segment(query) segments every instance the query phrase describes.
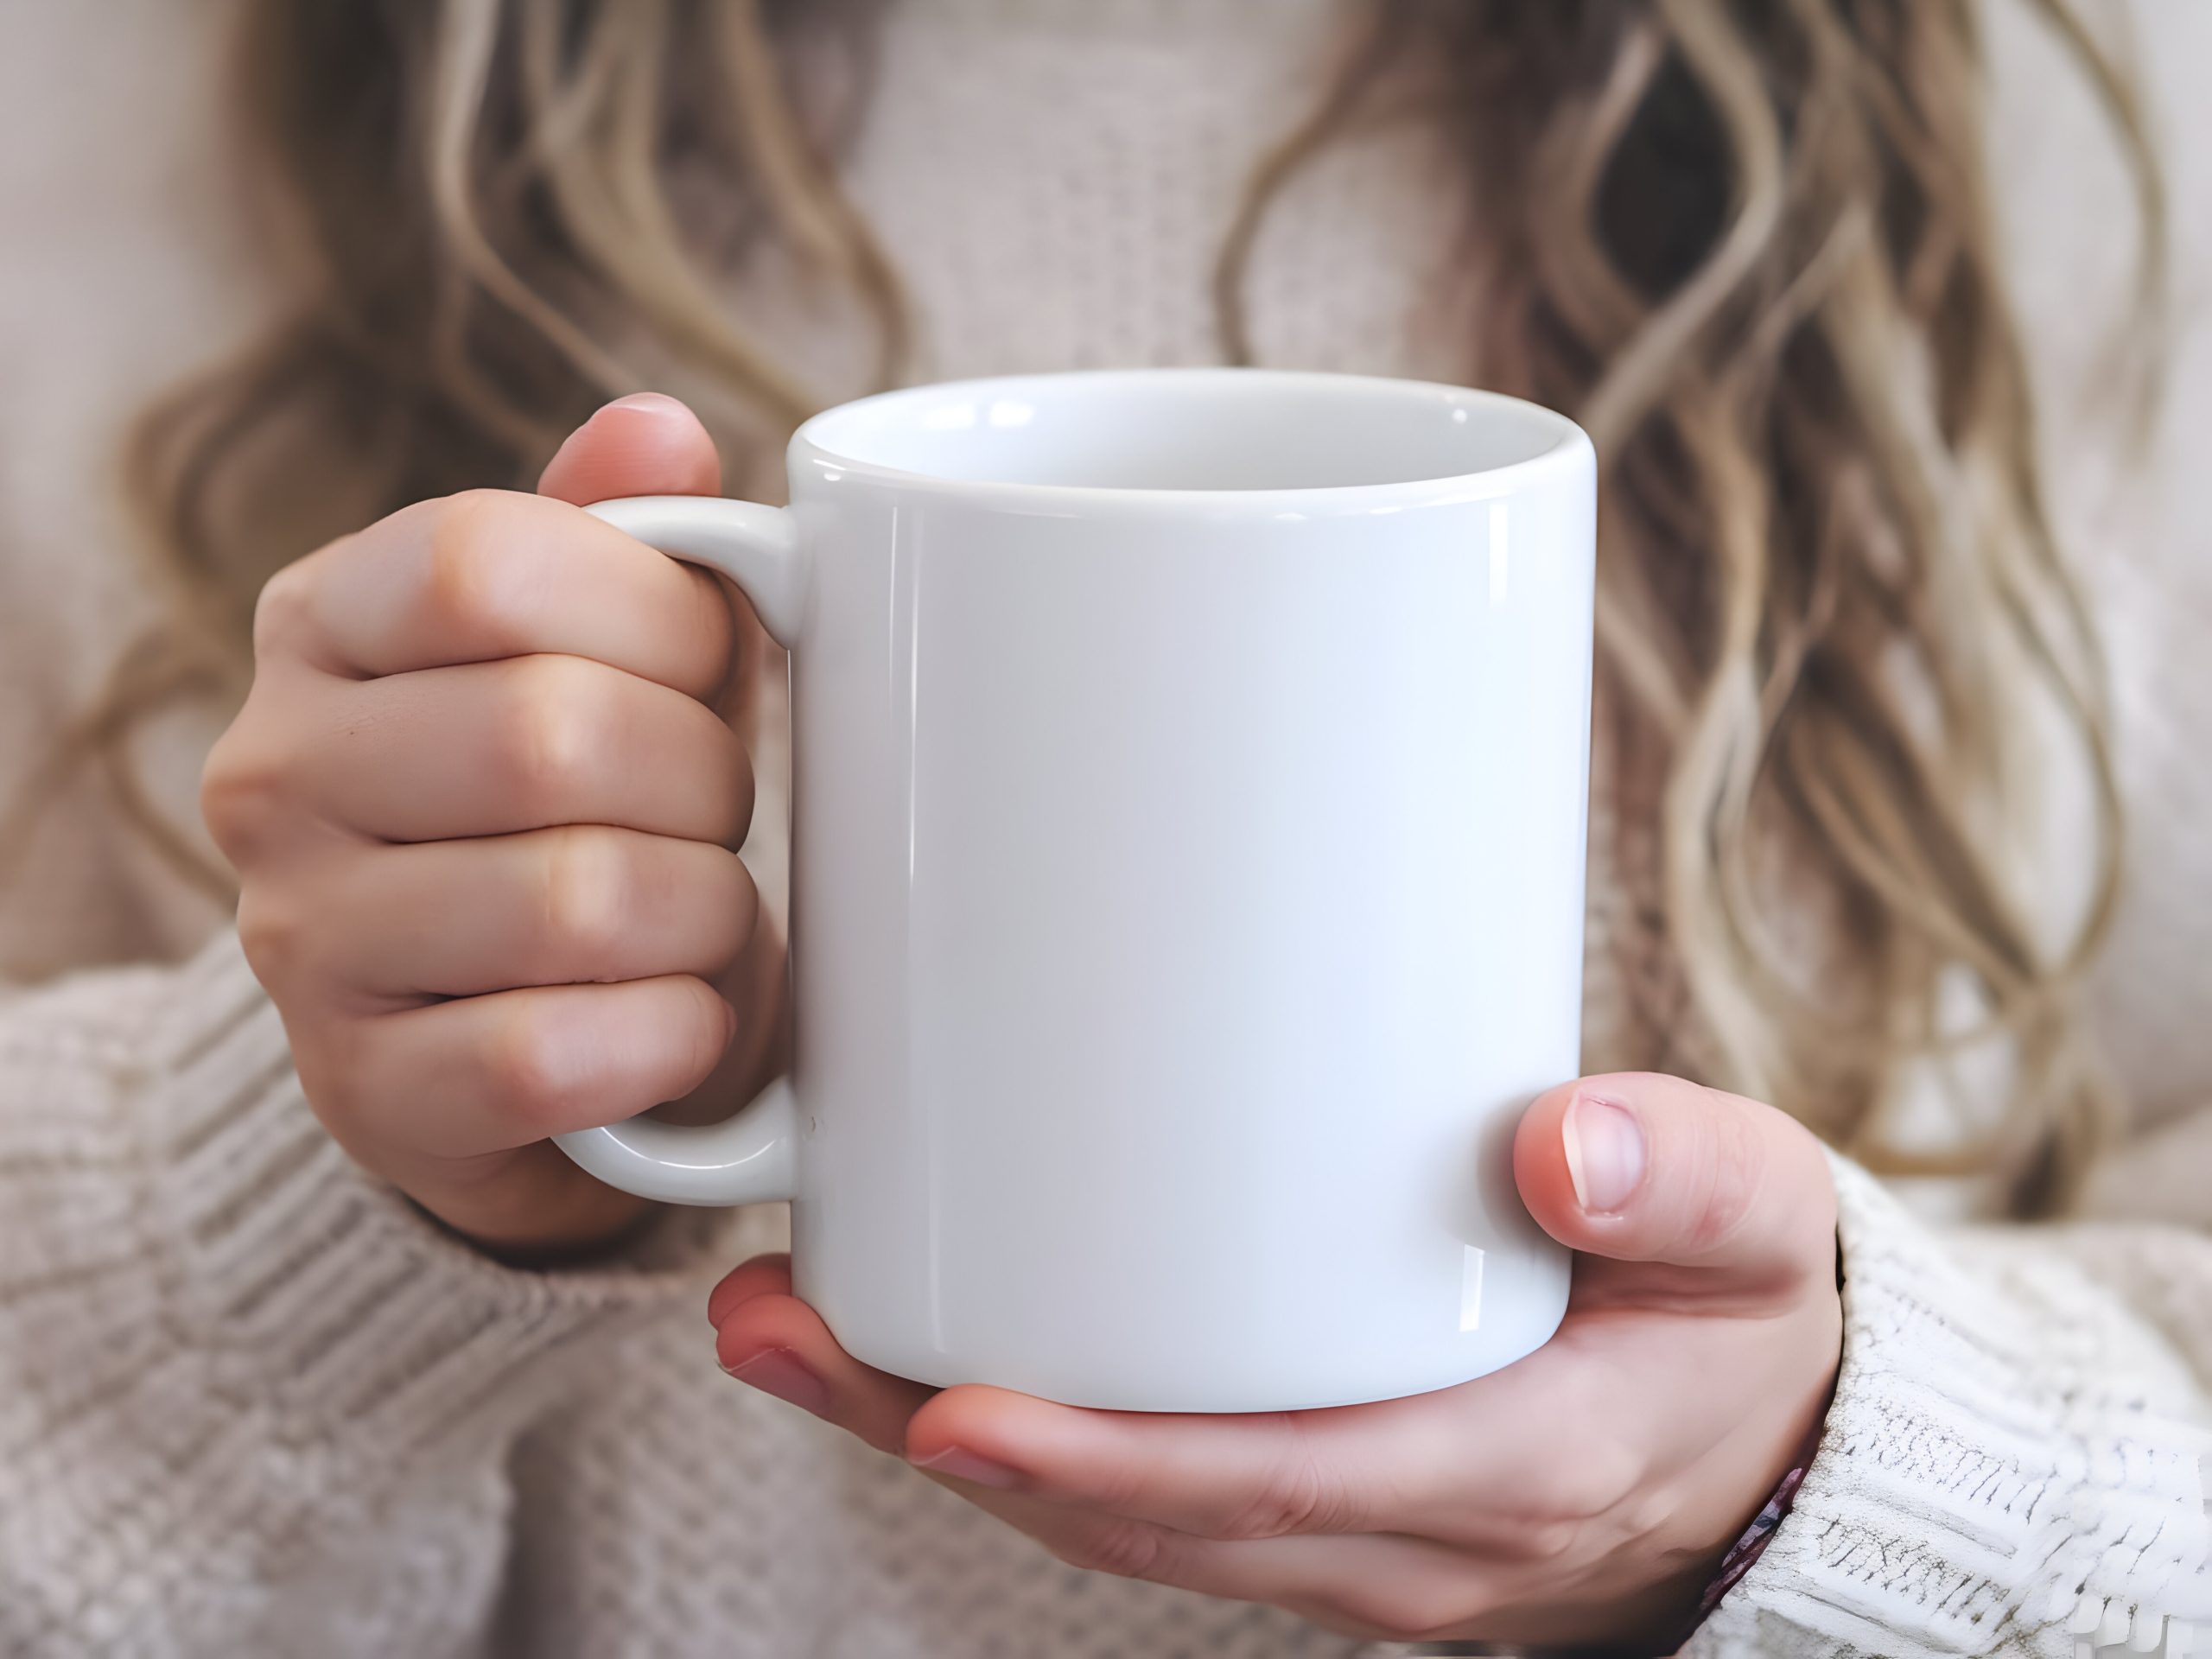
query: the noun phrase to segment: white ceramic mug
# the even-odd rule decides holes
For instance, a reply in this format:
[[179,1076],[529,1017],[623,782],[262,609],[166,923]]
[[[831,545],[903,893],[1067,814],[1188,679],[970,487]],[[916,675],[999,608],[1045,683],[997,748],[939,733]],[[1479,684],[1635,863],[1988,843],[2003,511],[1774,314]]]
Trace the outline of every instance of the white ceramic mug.
[[1593,550],[1593,455],[1573,423],[1530,404],[1441,385],[1313,374],[1204,369],[1067,374],[931,386],[864,399],[809,420],[789,445],[790,507],[684,497],[615,500],[593,510],[645,543],[730,576],[792,655],[794,1072],[724,1125],[684,1128],[647,1119],[561,1137],[579,1164],[619,1187],[683,1204],[792,1200],[795,1288],[860,1360],[935,1385],[982,1381],[1075,1404],[1143,1410],[1255,1411],[1339,1404],[1430,1390],[1499,1368],[1543,1343],[1564,1312],[1569,1258],[1535,1227],[1514,1192],[1510,1137],[1528,1100],[1578,1071]]

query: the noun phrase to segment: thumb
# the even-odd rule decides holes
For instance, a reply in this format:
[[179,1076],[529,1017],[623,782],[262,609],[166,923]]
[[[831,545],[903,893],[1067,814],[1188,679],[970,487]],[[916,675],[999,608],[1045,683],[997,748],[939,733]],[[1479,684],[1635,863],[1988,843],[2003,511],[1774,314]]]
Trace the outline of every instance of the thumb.
[[714,443],[697,417],[680,401],[660,393],[640,391],[605,404],[564,442],[541,476],[537,493],[580,505],[624,496],[652,494],[717,494],[720,491],[720,466]]
[[1835,1205],[1832,1179],[1818,1142],[1801,1124],[1770,1106],[1657,1073],[1621,1073],[1586,1078],[1541,1095],[1527,1110],[1516,1133],[1514,1161],[1517,1185],[1536,1221],[1554,1237],[1575,1249],[1621,1261],[1657,1262],[1726,1273],[1745,1281],[1786,1280],[1833,1268]]

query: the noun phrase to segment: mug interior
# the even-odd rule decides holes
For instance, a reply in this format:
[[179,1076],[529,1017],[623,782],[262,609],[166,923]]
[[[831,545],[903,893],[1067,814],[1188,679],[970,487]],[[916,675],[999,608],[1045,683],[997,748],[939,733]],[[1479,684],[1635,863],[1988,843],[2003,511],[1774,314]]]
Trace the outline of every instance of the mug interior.
[[1084,372],[925,386],[869,397],[814,417],[798,435],[827,462],[950,481],[1109,491],[1285,492],[1399,485],[1483,474],[1536,460],[1578,442],[1578,429],[1561,415],[1514,398],[1433,384],[1319,373],[1227,369]]

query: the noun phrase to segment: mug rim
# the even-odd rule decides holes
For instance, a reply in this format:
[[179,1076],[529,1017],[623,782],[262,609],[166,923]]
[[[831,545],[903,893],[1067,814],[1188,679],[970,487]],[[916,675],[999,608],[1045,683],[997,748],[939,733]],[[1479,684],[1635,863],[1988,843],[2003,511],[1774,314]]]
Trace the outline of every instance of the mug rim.
[[[832,486],[855,479],[912,493],[941,495],[977,505],[1065,516],[1075,511],[1198,513],[1210,518],[1255,516],[1280,518],[1399,511],[1408,505],[1445,505],[1515,495],[1591,467],[1595,455],[1588,436],[1572,418],[1541,404],[1500,392],[1405,378],[1225,365],[1065,371],[967,378],[895,389],[841,404],[811,416],[795,430],[787,447],[787,467],[794,486],[803,475]],[[1435,396],[1452,407],[1483,408],[1549,433],[1552,441],[1537,454],[1484,469],[1389,482],[1257,488],[1160,488],[960,479],[895,467],[846,452],[824,441],[828,429],[857,414],[961,397],[974,400],[1016,399],[1024,390],[1112,383],[1219,381],[1274,382],[1284,390],[1356,389]]]

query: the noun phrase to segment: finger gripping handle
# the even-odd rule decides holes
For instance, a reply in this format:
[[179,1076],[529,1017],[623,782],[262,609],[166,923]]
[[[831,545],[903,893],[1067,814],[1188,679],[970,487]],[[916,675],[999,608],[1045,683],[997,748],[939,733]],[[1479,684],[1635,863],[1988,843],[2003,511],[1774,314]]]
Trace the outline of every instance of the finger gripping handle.
[[663,553],[722,573],[743,591],[770,634],[788,650],[795,642],[805,597],[804,566],[791,510],[714,497],[645,496],[601,502],[585,510]]
[[794,1196],[797,1144],[801,1118],[788,1080],[779,1079],[747,1107],[721,1123],[696,1127],[673,1125],[648,1118],[556,1135],[556,1143],[575,1161],[601,1182],[647,1198],[671,1204],[721,1206],[789,1199]]
[[[792,1198],[801,1115],[788,1080],[779,1080],[729,1120],[709,1126],[682,1127],[646,1117],[556,1136],[556,1144],[588,1173],[610,1185],[657,1201],[697,1205],[731,1205]],[[770,634],[788,649],[798,632],[806,590],[804,563],[790,511],[713,497],[658,496],[600,502],[587,511],[664,553],[717,571],[734,582],[747,596]]]

